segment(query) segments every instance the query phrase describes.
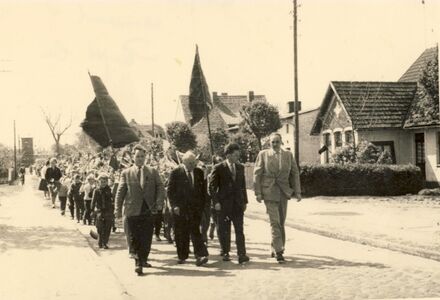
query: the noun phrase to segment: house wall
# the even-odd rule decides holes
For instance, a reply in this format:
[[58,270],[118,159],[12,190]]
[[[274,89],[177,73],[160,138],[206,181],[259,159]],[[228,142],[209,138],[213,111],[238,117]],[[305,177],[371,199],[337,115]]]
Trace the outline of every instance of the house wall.
[[[311,136],[310,133],[312,127],[318,113],[318,110],[313,110],[313,111],[301,113],[299,116],[299,155],[301,163],[319,163],[320,159],[320,156],[318,152],[320,148],[320,136]],[[288,148],[293,152],[295,147],[294,138],[294,117],[290,117],[281,120],[282,122],[282,127],[277,132],[281,134],[285,149]],[[289,128],[287,131],[287,127]]]

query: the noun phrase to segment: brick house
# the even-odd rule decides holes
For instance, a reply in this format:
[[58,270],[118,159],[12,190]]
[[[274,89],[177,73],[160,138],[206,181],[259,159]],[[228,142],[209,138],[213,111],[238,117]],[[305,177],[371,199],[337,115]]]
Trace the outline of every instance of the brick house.
[[321,146],[326,145],[329,150],[321,154],[321,163],[327,163],[331,161],[331,155],[340,148],[347,144],[364,140],[368,141],[391,153],[394,163],[401,164],[413,164],[419,166],[425,176],[428,186],[437,186],[440,181],[440,119],[437,105],[429,115],[421,109],[420,87],[419,83],[422,73],[428,62],[438,58],[438,46],[425,50],[422,54],[409,68],[397,82],[354,82],[332,81],[329,85],[321,106],[311,130],[312,135],[319,136]]
[[[218,94],[217,92],[213,92],[212,98],[213,102],[213,108],[209,113],[210,127],[212,132],[218,128],[222,128],[230,132],[236,132],[238,129],[238,125],[241,119],[239,112],[242,106],[251,101],[258,100],[266,101],[266,97],[263,95],[254,95],[254,91],[250,91],[247,95],[229,95],[225,93]],[[197,137],[198,145],[205,144],[208,140],[208,129],[206,116],[201,121],[194,125],[191,129]],[[191,115],[189,108],[189,95],[183,95],[179,97],[184,117],[186,123],[190,124]]]
[[[320,137],[309,134],[319,111],[319,107],[314,109],[299,112],[299,156],[301,163],[320,163],[320,156],[318,152],[320,148]],[[281,123],[282,127],[277,132],[281,134],[284,145],[284,148],[293,152],[295,143],[294,142],[294,133],[295,129],[294,124],[294,116],[293,107],[290,107],[288,113],[280,116]]]

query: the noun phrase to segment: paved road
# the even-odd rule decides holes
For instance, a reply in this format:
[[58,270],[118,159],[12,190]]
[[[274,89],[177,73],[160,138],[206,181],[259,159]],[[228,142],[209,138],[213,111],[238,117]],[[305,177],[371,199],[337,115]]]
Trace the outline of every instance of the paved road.
[[146,270],[147,276],[137,277],[133,271],[133,263],[128,258],[122,233],[111,234],[109,250],[97,250],[96,242],[87,237],[90,226],[78,225],[67,217],[61,217],[58,210],[51,209],[47,202],[30,187],[17,187],[10,196],[0,196],[0,299],[158,299],[338,299],[423,298],[440,296],[440,263],[434,261],[390,251],[332,239],[288,228],[288,242],[286,254],[288,261],[285,265],[278,265],[269,256],[269,226],[265,221],[247,218],[245,224],[248,253],[252,262],[244,267],[238,265],[236,260],[226,263],[221,261],[217,255],[219,251],[217,242],[210,244],[210,261],[206,267],[197,268],[190,262],[185,265],[177,265],[174,247],[164,242],[155,242],[150,258],[154,268]]

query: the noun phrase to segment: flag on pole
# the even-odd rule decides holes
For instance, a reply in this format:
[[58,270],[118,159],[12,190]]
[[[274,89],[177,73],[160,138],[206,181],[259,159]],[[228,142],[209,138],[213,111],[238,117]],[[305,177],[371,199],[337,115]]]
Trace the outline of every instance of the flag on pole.
[[198,46],[196,46],[196,52],[192,72],[190,86],[189,104],[189,108],[191,115],[190,125],[193,126],[199,122],[207,113],[213,106],[210,95],[207,83],[202,70],[200,60],[198,49]]
[[112,99],[103,83],[99,77],[90,75],[91,80],[96,97],[87,108],[85,120],[80,124],[85,133],[93,139],[102,147],[112,146],[116,148],[120,148],[133,142],[139,141],[139,139],[135,132],[130,126],[120,111],[114,100]]

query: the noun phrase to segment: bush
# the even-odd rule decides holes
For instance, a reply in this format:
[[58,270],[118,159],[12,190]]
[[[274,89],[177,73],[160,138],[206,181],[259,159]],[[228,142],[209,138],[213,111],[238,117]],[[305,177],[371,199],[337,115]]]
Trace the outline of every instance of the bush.
[[361,195],[384,196],[411,194],[416,194],[423,186],[423,179],[420,168],[410,165],[389,165],[367,164],[347,164],[343,165],[337,164],[333,164],[315,165],[307,164],[301,166],[301,181],[303,193],[308,196],[315,196],[319,195],[328,196]]

